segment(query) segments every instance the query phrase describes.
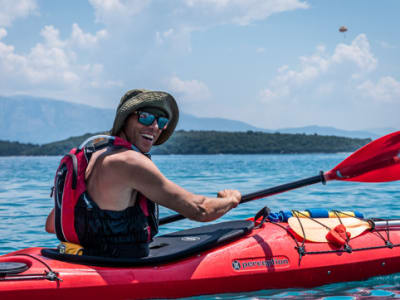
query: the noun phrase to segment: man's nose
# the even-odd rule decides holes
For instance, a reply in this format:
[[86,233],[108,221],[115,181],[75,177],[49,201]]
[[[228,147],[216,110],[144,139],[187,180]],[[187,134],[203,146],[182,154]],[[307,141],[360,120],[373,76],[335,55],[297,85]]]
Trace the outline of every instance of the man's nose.
[[157,129],[159,129],[157,119],[155,119],[151,125],[148,125],[153,128],[153,127]]

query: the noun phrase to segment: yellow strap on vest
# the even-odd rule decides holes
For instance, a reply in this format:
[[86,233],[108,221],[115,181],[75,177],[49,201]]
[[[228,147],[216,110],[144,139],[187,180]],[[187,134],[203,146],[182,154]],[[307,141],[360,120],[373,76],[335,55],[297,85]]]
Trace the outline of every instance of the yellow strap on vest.
[[80,245],[68,242],[61,242],[58,246],[59,253],[64,254],[78,255],[82,255],[83,253],[84,248]]

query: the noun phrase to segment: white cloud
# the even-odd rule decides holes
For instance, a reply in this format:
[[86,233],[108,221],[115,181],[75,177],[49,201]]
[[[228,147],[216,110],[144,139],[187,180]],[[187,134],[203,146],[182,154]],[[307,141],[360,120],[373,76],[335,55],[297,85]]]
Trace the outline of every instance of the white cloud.
[[261,101],[261,102],[265,103],[269,103],[272,99],[276,98],[277,95],[269,89],[264,89],[260,91],[259,94]]
[[59,35],[59,30],[54,27],[55,26],[48,25],[43,28],[40,33],[43,38],[45,39],[45,43],[51,48],[61,48],[65,47],[67,43],[65,41],[61,41]]
[[[92,45],[105,36],[105,32],[101,31],[94,35],[85,33],[74,23],[70,39],[63,40],[60,37],[59,30],[53,26],[46,26],[42,29],[40,34],[43,38],[43,43],[38,43],[26,54],[18,54],[12,45],[8,45],[0,41],[0,75],[4,74],[3,82],[15,80],[17,78],[20,87],[30,88],[40,86],[47,86],[51,85],[58,88],[65,88],[69,87],[77,88],[86,83],[94,84],[99,81],[103,72],[103,66],[99,64],[80,64],[73,46],[77,43],[81,45]],[[6,32],[4,29],[0,31],[0,36],[5,36]]]
[[174,76],[168,79],[168,87],[174,94],[178,94],[185,102],[193,102],[202,101],[210,98],[210,93],[209,89],[206,84],[200,81],[196,80],[188,80],[186,81],[182,80],[176,76]]
[[[319,45],[313,55],[300,57],[300,66],[298,70],[291,69],[286,65],[279,68],[277,76],[269,83],[269,87],[260,91],[260,101],[265,102],[291,95],[296,94],[298,90],[303,89],[307,87],[309,93],[314,90],[318,93],[322,92],[326,93],[333,90],[327,86],[320,88],[316,83],[317,80],[323,80],[323,76],[333,75],[338,78],[346,78],[353,79],[361,77],[360,74],[365,74],[374,70],[377,65],[377,60],[370,50],[369,42],[364,34],[359,34],[350,45],[340,44],[336,47],[334,53],[330,56],[326,51],[325,46]],[[355,67],[357,73],[352,73],[348,70],[354,70]]]
[[74,23],[73,26],[71,37],[71,41],[82,47],[88,47],[92,46],[96,44],[102,39],[106,38],[108,34],[106,30],[102,30],[98,31],[95,35],[93,35],[89,33],[84,33],[78,24]]
[[138,14],[146,8],[150,4],[151,0],[89,0],[89,2],[93,7],[95,11],[96,21],[106,23],[111,23],[123,21],[126,21],[128,18]]
[[296,71],[290,70],[280,71],[279,74],[276,79],[277,83],[286,83],[296,85],[300,85],[305,83],[317,77],[321,71],[317,66],[310,65],[304,64],[306,65],[303,65],[300,71]]
[[370,80],[368,80],[357,86],[357,89],[361,91],[361,92],[365,97],[369,97],[377,101],[382,102],[395,102],[400,103],[400,82],[389,76],[380,78],[378,82],[374,83]]
[[270,89],[264,89],[259,92],[259,97],[261,102],[267,104],[271,103],[277,99],[287,96],[289,93],[289,88],[284,86],[280,87],[282,88],[273,91]]
[[370,46],[367,38],[365,34],[359,34],[353,41],[350,45],[343,44],[339,44],[336,48],[335,53],[332,57],[332,61],[336,63],[342,63],[347,61],[355,63],[363,70],[367,71],[371,71],[375,69],[377,65],[377,61],[370,50]]
[[60,81],[64,83],[71,83],[79,80],[79,75],[74,72],[71,67],[71,58],[63,49],[54,47],[48,47],[43,44],[37,44],[31,51],[28,56],[19,56],[21,62],[23,62],[19,71],[24,74],[31,83],[49,82]]
[[188,7],[195,9],[202,9],[208,13],[212,13],[218,16],[222,23],[234,23],[240,25],[247,25],[255,21],[266,19],[273,14],[288,11],[299,9],[306,9],[310,6],[305,1],[295,0],[250,0],[246,1],[240,0],[183,0]]
[[25,17],[32,13],[36,11],[37,7],[36,0],[0,0],[0,26],[10,26],[16,18]]

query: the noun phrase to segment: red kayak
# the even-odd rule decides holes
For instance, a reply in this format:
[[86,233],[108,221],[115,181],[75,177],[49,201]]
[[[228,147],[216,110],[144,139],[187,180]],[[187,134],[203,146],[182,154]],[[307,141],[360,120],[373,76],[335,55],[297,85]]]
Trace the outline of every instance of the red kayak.
[[365,226],[366,221],[355,221],[355,227],[365,227],[352,238],[348,239],[343,246],[328,242],[314,242],[306,241],[293,231],[287,222],[255,224],[252,220],[232,221],[195,228],[157,237],[152,244],[149,257],[137,259],[98,258],[58,253],[58,249],[30,248],[0,256],[0,299],[47,299],[51,297],[55,299],[89,299],[95,295],[97,299],[173,298],[209,294],[243,292],[267,289],[298,288],[308,288],[336,282],[364,280],[370,277],[400,272],[400,227],[397,222],[374,222],[382,227]]

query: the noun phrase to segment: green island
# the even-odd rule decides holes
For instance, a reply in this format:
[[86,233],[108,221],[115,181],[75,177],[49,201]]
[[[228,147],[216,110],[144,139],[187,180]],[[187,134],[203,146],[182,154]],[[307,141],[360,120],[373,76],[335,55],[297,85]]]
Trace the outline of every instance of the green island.
[[[152,154],[291,154],[300,153],[327,153],[352,152],[370,142],[370,139],[348,138],[344,137],[332,136],[297,134],[266,133],[253,131],[241,132],[201,131],[190,131],[178,130],[173,135],[164,145],[156,146],[152,149]],[[64,140],[41,145],[33,144],[27,144],[16,142],[0,141],[0,156],[55,156],[62,155],[68,152],[71,148],[79,146],[85,139],[96,134],[88,134],[69,138]]]

